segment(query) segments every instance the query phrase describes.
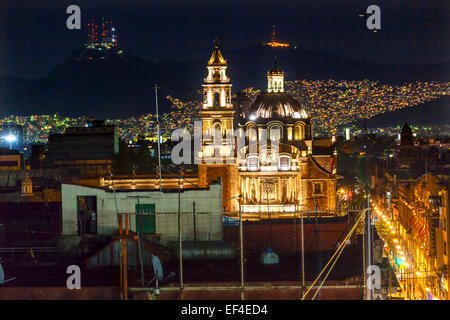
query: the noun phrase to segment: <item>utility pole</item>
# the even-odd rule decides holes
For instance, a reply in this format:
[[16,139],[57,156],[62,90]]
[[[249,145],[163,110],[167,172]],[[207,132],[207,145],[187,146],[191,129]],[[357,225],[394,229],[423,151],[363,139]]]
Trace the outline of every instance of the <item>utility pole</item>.
[[123,247],[122,245],[123,251],[123,278],[124,282],[123,286],[124,290],[124,300],[128,300],[128,282],[127,267],[128,269],[127,262],[127,249],[126,247],[128,235],[129,225],[128,219],[128,215],[124,215],[125,221],[125,239],[122,239],[123,243]]
[[300,210],[301,214],[301,242],[302,260],[302,288],[304,288],[305,284],[305,259],[304,252],[305,254],[304,245],[304,221],[303,210]]
[[158,149],[158,167],[159,179],[159,183],[160,191],[162,191],[162,187],[161,168],[161,164],[160,145],[160,126],[159,119],[158,100],[158,93],[157,95],[158,89],[159,88],[155,83],[154,88],[155,92],[156,108],[157,131]]
[[239,195],[239,214],[240,234],[240,264],[241,284],[241,300],[244,300],[244,264],[243,257],[244,259],[243,252],[243,225],[242,218],[241,205],[241,201],[242,195]]
[[297,205],[295,205],[295,212],[293,218],[293,235],[294,245],[294,249],[296,256],[298,253],[297,239],[296,230],[296,221],[297,209]]
[[124,298],[124,289],[123,282],[124,284],[123,277],[123,260],[124,262],[123,255],[123,244],[122,240],[123,234],[122,236],[123,230],[123,220],[121,215],[118,216],[119,222],[119,235],[120,253],[120,257],[119,262],[120,268],[120,292],[121,300],[125,299]]
[[179,174],[178,189],[178,228],[179,248],[179,263],[180,283],[180,299],[183,300],[183,271],[182,250],[182,227],[181,222],[182,224],[181,213],[181,169]]
[[[367,264],[366,268],[367,267],[372,265],[372,249],[373,251],[372,244],[372,225],[370,207],[370,196],[369,189],[367,189],[367,209],[366,213],[367,235]],[[372,289],[367,287],[366,291],[367,295],[367,300],[372,300]]]
[[[128,300],[128,287],[127,266],[127,254],[126,243],[128,236],[128,227],[129,229],[128,220],[128,215],[119,215],[119,241],[121,245],[120,265],[121,277],[121,298],[124,300]],[[124,222],[125,224],[125,231],[123,227]],[[125,237],[124,235],[125,232]]]
[[193,225],[194,241],[198,240],[197,239],[196,234],[196,215],[195,200],[193,203]]
[[[362,232],[362,244],[363,256],[362,260],[363,264],[363,280],[364,280],[363,284],[363,288],[365,288],[365,290],[363,296],[367,295],[366,294],[367,289],[366,284],[366,247],[365,249],[366,243],[366,236],[365,225],[363,225]],[[367,216],[366,215],[364,223],[368,223],[365,221],[367,220]],[[349,214],[349,213],[350,212],[346,213]],[[362,214],[364,214],[363,212]]]
[[120,272],[120,294],[121,300],[124,299],[123,282],[123,249],[122,236],[122,232],[123,226],[122,217],[119,213],[117,199],[115,187],[112,172],[110,172],[110,176],[113,192],[115,206],[117,218],[118,218],[119,232],[119,237],[120,255],[119,259],[120,263],[120,268],[119,266]]
[[239,217],[239,230],[240,250],[240,280],[241,296],[241,300],[245,300],[244,292],[245,288],[244,283],[244,260],[243,231],[243,224],[241,206],[241,200],[243,195],[241,194],[240,194],[236,196],[228,199],[225,201],[229,201],[233,199],[239,198],[238,203],[239,209],[238,207]]
[[138,219],[138,215],[141,214],[140,207],[140,198],[152,198],[150,197],[141,196],[137,195],[139,196],[130,196],[126,198],[136,198],[137,200],[137,206],[138,208],[136,214],[136,230],[138,239],[137,240],[138,244],[139,256],[140,269],[142,286],[144,287],[145,285],[144,274],[142,256],[142,246],[141,242],[142,224],[140,224],[138,229],[137,223]]

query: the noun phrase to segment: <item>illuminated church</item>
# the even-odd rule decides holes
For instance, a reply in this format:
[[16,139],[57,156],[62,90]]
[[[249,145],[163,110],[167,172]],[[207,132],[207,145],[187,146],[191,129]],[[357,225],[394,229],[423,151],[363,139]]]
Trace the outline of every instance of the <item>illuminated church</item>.
[[[212,55],[207,64],[208,74],[203,83],[203,100],[201,111],[203,140],[200,154],[201,162],[198,166],[200,186],[207,186],[220,177],[223,183],[223,202],[225,214],[237,215],[240,209],[245,219],[275,218],[292,217],[294,213],[316,211],[321,216],[334,216],[336,207],[336,153],[334,137],[325,139],[313,139],[313,131],[311,119],[302,105],[284,91],[284,72],[275,64],[271,70],[267,72],[267,90],[261,93],[243,115],[236,114],[231,99],[231,79],[226,75],[227,63],[216,44]],[[213,143],[214,134],[220,134],[220,144]],[[234,128],[234,118],[240,116],[238,128]],[[223,157],[222,163],[215,163],[209,160]],[[236,142],[245,140],[244,144]]]

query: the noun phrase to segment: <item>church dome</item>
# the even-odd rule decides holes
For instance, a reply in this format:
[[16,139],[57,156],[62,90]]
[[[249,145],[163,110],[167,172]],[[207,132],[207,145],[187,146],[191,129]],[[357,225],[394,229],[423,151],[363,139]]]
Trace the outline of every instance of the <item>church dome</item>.
[[288,118],[297,118],[302,119],[309,118],[306,112],[303,108],[301,104],[292,97],[287,94],[283,92],[262,92],[257,98],[254,103],[250,106],[248,115],[251,119],[252,117],[259,118],[271,119]]
[[284,72],[279,69],[275,60],[274,67],[267,72],[268,87],[266,92],[261,93],[250,107],[248,113],[249,120],[256,120],[257,118],[268,119],[281,119],[285,118],[304,119],[308,118],[308,116],[301,104],[292,97],[284,92]]

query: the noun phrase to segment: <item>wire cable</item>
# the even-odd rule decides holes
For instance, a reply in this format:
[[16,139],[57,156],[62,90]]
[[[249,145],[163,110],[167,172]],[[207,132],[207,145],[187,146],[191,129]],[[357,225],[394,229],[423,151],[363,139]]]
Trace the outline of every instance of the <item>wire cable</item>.
[[[346,240],[353,234],[354,230],[355,229],[353,229],[346,238],[347,239],[343,242],[344,244],[340,250],[336,258],[330,268],[328,272],[325,276],[314,295],[312,298],[313,301],[321,289],[324,283],[332,270],[334,266],[338,260],[343,251],[344,251],[345,247]],[[358,225],[360,221],[359,221],[355,224],[354,228]]]
[[336,258],[331,266],[329,270],[322,281],[311,300],[315,300],[315,298],[321,289],[328,276],[332,270],[334,266],[338,260],[340,256],[344,250],[345,249],[345,245],[344,245],[338,254]]
[[[305,298],[314,286],[315,284],[320,278],[327,268],[330,263],[332,262],[334,258],[339,252],[345,244],[348,239],[353,233],[357,226],[360,222],[365,216],[365,214],[361,213],[358,219],[353,227],[349,232],[349,233],[346,237],[333,255],[329,260],[325,266],[317,277],[311,285],[303,296],[301,300],[304,300]],[[364,209],[363,211],[364,213],[369,209]]]

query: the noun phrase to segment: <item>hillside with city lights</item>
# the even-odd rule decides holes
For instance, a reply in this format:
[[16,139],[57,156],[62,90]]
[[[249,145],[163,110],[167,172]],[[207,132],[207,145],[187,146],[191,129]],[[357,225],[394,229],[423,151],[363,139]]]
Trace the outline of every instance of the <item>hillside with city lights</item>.
[[[119,36],[113,30],[112,22],[107,21],[103,24],[112,23],[101,35],[97,35],[95,27],[89,32],[87,42],[44,77],[36,79],[25,79],[6,77],[0,77],[1,90],[6,94],[0,95],[0,116],[6,116],[13,113],[24,116],[39,114],[57,113],[66,116],[108,117],[125,118],[129,116],[138,116],[151,112],[151,103],[154,99],[152,90],[147,89],[157,82],[163,96],[170,95],[185,100],[199,100],[198,88],[193,85],[202,79],[201,68],[203,60],[190,60],[181,62],[163,61],[155,63],[128,53],[120,47]],[[223,52],[230,58],[230,73],[235,80],[233,88],[236,92],[249,87],[264,88],[264,67],[273,63],[274,56],[282,67],[288,69],[287,80],[297,84],[302,81],[311,82],[342,81],[347,82],[368,80],[381,85],[397,85],[413,81],[436,83],[449,81],[449,63],[426,65],[379,65],[362,61],[356,61],[332,55],[306,50],[297,45],[285,46],[279,45],[272,40],[275,45],[261,44]],[[163,99],[160,106],[163,111],[170,111],[171,103]],[[127,105],[134,105],[131,110]],[[293,92],[299,88],[292,87]]]

